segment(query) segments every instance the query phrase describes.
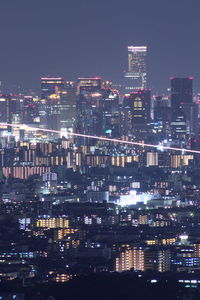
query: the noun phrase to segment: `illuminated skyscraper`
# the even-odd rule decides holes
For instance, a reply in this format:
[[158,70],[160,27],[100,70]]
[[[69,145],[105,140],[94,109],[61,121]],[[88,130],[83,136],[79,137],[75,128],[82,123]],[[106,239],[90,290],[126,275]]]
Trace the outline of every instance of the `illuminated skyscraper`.
[[76,104],[77,100],[76,91],[76,86],[74,82],[72,81],[67,81],[65,90],[59,93],[60,101],[59,101],[60,121],[59,129],[63,132],[69,131],[73,131],[74,129],[75,122],[76,116]]
[[141,138],[144,134],[146,137],[148,124],[151,122],[151,116],[150,112],[151,104],[151,91],[149,90],[138,90],[133,93],[127,94],[125,95],[124,100],[123,106],[124,114],[124,123],[125,135],[133,135],[137,136]]
[[147,70],[146,63],[147,47],[145,46],[128,46],[128,70],[125,75],[125,89],[127,92],[140,89],[146,89],[147,87]]
[[[15,95],[11,94],[5,95],[0,94],[0,122],[16,123],[16,120],[20,120],[21,100],[20,95]],[[8,128],[9,131],[11,131],[11,128]]]
[[[78,85],[77,111],[76,122],[76,129],[77,133],[96,135],[100,135],[101,133],[102,113],[101,115],[102,109],[102,96],[103,98],[101,87],[101,78],[97,77],[89,77],[85,78],[79,78]],[[86,139],[80,138],[80,143],[85,143]],[[86,141],[93,144],[94,141]]]
[[[62,111],[64,105],[63,102],[67,102],[65,100],[66,91],[65,90],[65,83],[63,78],[59,77],[44,77],[42,78],[41,79],[41,97],[39,113],[40,117],[40,123],[41,127],[56,130],[61,130],[62,125],[61,127],[60,121],[61,117],[61,109]],[[53,134],[49,134],[49,136],[53,137],[57,137],[57,135]],[[60,95],[62,95],[62,100],[60,96]]]
[[41,79],[41,97],[42,99],[46,99],[53,94],[57,93],[59,91],[63,90],[65,85],[64,80],[63,78],[59,77],[44,77],[42,78]]
[[[76,129],[77,133],[82,133],[92,135],[103,135],[113,137],[118,137],[119,135],[120,122],[119,103],[119,96],[118,91],[112,88],[111,82],[107,82],[101,83],[101,77],[88,77],[86,78],[79,78],[78,85],[77,110],[76,125]],[[80,143],[89,143],[90,145],[96,143],[96,141],[91,141],[79,138]]]
[[153,107],[153,111],[154,129],[154,133],[156,130],[156,135],[158,136],[162,135],[162,139],[164,137],[168,139],[170,132],[171,113],[170,100],[168,97],[159,96],[155,96],[153,99],[152,103]]
[[86,77],[84,78],[79,78],[78,81],[78,92],[80,93],[84,93],[84,91],[89,92],[94,92],[101,89],[101,77]]

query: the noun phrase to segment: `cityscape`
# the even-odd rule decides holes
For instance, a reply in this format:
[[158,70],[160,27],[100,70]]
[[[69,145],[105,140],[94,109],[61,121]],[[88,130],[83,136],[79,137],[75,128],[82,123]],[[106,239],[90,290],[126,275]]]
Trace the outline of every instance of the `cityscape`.
[[102,299],[163,300],[167,299],[192,300],[200,299],[200,90],[198,90],[199,79],[192,73],[187,76],[171,75],[165,88],[152,87],[150,76],[151,62],[149,58],[154,48],[144,40],[140,43],[133,39],[126,43],[123,60],[126,70],[121,69],[118,79],[103,76],[94,70],[94,75],[63,77],[57,70],[51,75],[47,74],[36,78],[37,86],[30,89],[6,83],[1,72],[0,85],[0,300],[27,300]]

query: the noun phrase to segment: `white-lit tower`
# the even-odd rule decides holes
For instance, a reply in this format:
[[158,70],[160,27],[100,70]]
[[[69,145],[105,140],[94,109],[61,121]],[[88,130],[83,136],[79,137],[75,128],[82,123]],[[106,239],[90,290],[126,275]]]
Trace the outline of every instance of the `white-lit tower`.
[[146,89],[147,87],[147,66],[146,62],[147,50],[147,46],[128,46],[128,70],[125,74],[125,88],[126,92],[130,92],[136,90],[142,89]]

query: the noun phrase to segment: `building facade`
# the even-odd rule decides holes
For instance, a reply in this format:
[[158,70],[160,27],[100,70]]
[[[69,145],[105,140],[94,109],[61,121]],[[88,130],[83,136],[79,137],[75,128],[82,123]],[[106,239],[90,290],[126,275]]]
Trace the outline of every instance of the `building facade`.
[[126,92],[129,92],[140,89],[146,89],[147,87],[147,67],[146,63],[147,47],[145,46],[128,46],[128,70],[125,74],[125,88]]

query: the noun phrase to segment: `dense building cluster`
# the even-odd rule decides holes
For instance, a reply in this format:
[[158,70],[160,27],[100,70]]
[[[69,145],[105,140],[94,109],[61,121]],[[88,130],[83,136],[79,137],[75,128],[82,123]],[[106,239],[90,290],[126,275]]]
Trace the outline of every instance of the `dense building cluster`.
[[[41,94],[0,94],[0,101],[0,281],[21,280],[25,286],[49,282],[66,282],[78,276],[92,273],[135,272],[141,277],[146,272],[152,272],[152,283],[164,272],[176,272],[179,283],[190,286],[200,284],[200,204],[200,160],[199,117],[200,103],[198,94],[193,93],[193,78],[171,78],[171,89],[164,95],[155,95],[147,88],[146,47],[132,47],[128,48],[128,69],[124,77],[124,84],[117,86],[98,77],[90,77],[80,78],[76,81],[66,81],[60,77],[41,77]],[[96,139],[87,136],[101,137]],[[168,151],[165,147],[173,148]]]

